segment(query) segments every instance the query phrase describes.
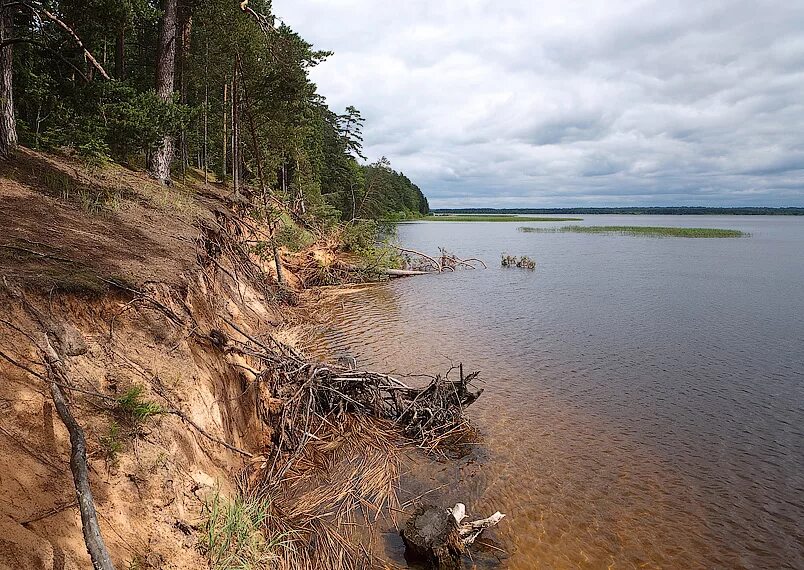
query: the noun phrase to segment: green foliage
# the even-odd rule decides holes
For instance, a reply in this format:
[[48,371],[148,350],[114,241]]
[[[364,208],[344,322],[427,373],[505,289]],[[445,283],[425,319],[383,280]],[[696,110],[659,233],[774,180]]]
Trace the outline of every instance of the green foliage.
[[154,416],[164,414],[166,410],[158,404],[143,397],[144,387],[140,385],[134,385],[123,394],[116,402],[118,410],[121,414],[128,419],[131,424],[138,425],[143,423]]
[[341,241],[345,250],[356,255],[360,258],[361,268],[369,272],[375,272],[382,268],[391,268],[400,267],[401,257],[398,251],[386,242],[390,237],[387,227],[382,223],[372,220],[359,220],[345,225],[341,233]]
[[[173,138],[176,150],[173,172],[202,164],[222,182],[232,175],[232,100],[237,102],[241,182],[257,194],[263,191],[285,202],[313,230],[325,232],[338,222],[366,219],[410,220],[429,213],[427,201],[419,188],[383,158],[370,165],[363,165],[363,115],[352,105],[338,113],[330,109],[310,78],[310,70],[331,54],[317,49],[272,15],[271,0],[251,0],[248,7],[266,16],[273,29],[266,35],[255,19],[230,0],[179,3],[179,29],[185,16],[192,16],[187,37],[177,34],[175,96],[169,101],[160,100],[154,89],[162,3],[151,0],[54,0],[44,3],[67,22],[115,80],[104,81],[66,32],[51,21],[21,16],[19,5],[8,8],[16,13],[12,37],[24,40],[14,45],[14,96],[21,144],[38,148],[68,148],[83,157],[88,167],[100,168],[109,160],[141,165],[160,145],[165,135]],[[280,237],[294,248],[305,241],[301,235]],[[97,209],[88,199],[87,209]]]
[[108,143],[117,158],[125,160],[137,153],[150,153],[156,149],[165,135],[178,136],[183,128],[189,124],[193,114],[188,106],[179,104],[177,95],[169,102],[162,101],[153,89],[140,93],[128,88],[124,88],[119,91],[118,96],[102,104],[102,112],[106,118]]
[[341,238],[345,251],[360,255],[364,255],[372,252],[376,246],[380,231],[379,224],[373,220],[358,220],[353,223],[345,225],[342,232]]
[[412,219],[429,213],[429,206],[426,199],[420,189],[403,174],[395,171],[391,168],[390,163],[385,156],[372,164],[362,167],[363,177],[363,184],[358,190],[355,202],[356,217],[375,219]]
[[276,557],[275,550],[286,546],[286,541],[283,535],[268,537],[266,528],[270,514],[270,503],[266,499],[239,496],[233,500],[227,500],[217,493],[204,506],[204,521],[201,529],[200,548],[207,558],[212,570],[255,570],[270,567],[270,562]]
[[283,223],[277,231],[275,240],[278,246],[283,247],[291,251],[296,252],[300,251],[313,243],[315,239],[313,235],[308,231],[300,227],[294,223]]

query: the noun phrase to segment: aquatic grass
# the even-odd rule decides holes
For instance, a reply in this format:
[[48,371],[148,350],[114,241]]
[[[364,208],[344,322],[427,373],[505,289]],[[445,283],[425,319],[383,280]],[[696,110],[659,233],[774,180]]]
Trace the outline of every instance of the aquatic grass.
[[669,227],[651,226],[578,226],[565,226],[558,228],[548,228],[518,227],[519,231],[530,233],[577,233],[658,237],[707,238],[728,238],[747,237],[751,235],[738,230],[730,229],[706,228]]
[[425,218],[426,221],[449,222],[553,222],[582,221],[582,218],[564,217],[543,217],[525,216],[507,215],[503,214],[497,215],[466,215],[454,214],[452,215],[436,215]]

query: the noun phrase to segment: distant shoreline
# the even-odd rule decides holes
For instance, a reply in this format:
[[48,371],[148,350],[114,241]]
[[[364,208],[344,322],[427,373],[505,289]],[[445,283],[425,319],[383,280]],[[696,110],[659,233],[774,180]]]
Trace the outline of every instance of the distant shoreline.
[[577,214],[614,214],[637,215],[766,215],[789,216],[804,216],[804,207],[785,207],[779,208],[763,207],[613,207],[611,208],[454,208],[438,208],[430,210],[434,214]]

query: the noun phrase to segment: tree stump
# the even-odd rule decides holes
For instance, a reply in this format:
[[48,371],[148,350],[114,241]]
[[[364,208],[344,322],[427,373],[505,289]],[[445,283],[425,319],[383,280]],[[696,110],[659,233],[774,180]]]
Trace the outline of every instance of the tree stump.
[[402,530],[401,535],[406,548],[405,553],[406,559],[410,562],[419,563],[438,570],[459,570],[462,566],[461,556],[462,550],[457,521],[449,510],[431,505],[422,505],[416,509]]

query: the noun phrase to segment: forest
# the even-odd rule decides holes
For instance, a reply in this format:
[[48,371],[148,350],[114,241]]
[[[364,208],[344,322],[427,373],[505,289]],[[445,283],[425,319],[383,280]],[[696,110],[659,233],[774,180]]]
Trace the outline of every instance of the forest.
[[202,176],[204,181],[230,184],[236,199],[250,203],[281,203],[294,217],[328,223],[384,219],[408,219],[427,214],[430,208],[421,190],[382,157],[369,164],[363,150],[363,118],[359,110],[351,106],[341,112],[332,111],[308,73],[332,54],[315,48],[272,13],[270,0],[50,0],[0,0],[0,156],[10,157],[18,144],[37,150],[67,152],[81,157],[89,167],[101,167],[110,160],[135,169],[146,169],[151,176],[168,186],[179,177]]
[[711,207],[679,206],[677,207],[611,207],[589,208],[582,207],[570,208],[450,208],[434,210],[435,214],[555,214],[602,214],[615,215],[619,214],[628,215],[804,215],[804,208],[790,207]]

